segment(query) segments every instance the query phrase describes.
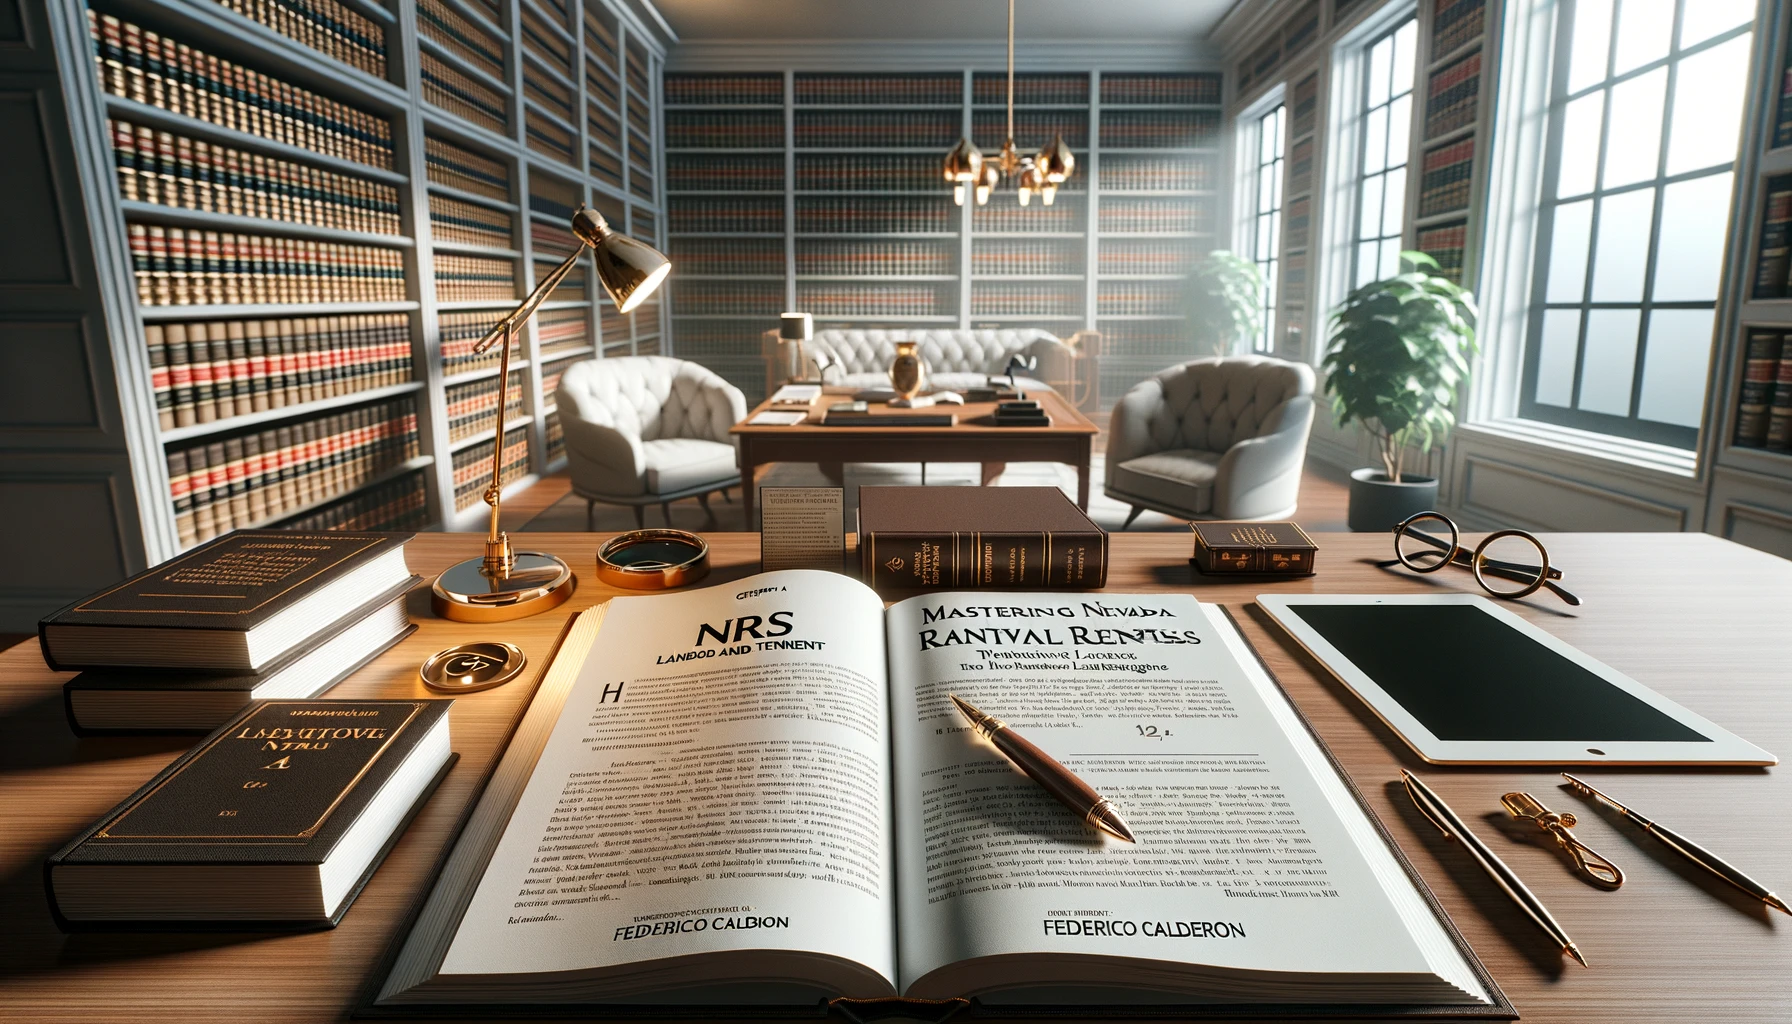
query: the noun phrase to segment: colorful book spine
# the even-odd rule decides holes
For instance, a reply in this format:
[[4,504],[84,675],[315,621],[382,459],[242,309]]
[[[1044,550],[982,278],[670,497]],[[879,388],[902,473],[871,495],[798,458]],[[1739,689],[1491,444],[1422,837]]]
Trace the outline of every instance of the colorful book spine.
[[419,454],[419,441],[414,401],[408,397],[167,452],[170,487],[180,545],[183,549],[234,529],[269,525],[331,497],[351,491]]
[[1429,79],[1425,119],[1425,138],[1434,138],[1473,123],[1477,115],[1481,76],[1482,55],[1478,50],[1431,74]]
[[512,216],[506,212],[437,195],[429,195],[428,202],[432,237],[437,241],[506,249],[514,246]]
[[1470,205],[1473,163],[1475,154],[1475,140],[1470,137],[1423,154],[1418,216],[1427,217],[1466,209]]
[[465,16],[442,0],[422,0],[417,5],[417,25],[419,34],[445,47],[473,67],[503,81],[505,77],[505,64],[502,41],[473,19]]
[[[479,505],[485,489],[489,484],[493,445],[490,439],[453,453],[453,479],[457,512]],[[529,468],[527,437],[527,428],[518,428],[504,434],[504,446],[500,458],[500,485],[507,484],[526,475]]]
[[425,137],[426,176],[430,182],[504,201],[511,201],[510,176],[506,165],[461,147],[433,137]]
[[1792,450],[1792,334],[1789,334],[1781,349],[1768,415],[1768,425],[1765,437],[1765,447],[1776,450]]
[[499,302],[512,300],[516,297],[515,264],[512,260],[440,253],[434,256],[434,277],[435,297],[438,302],[477,301]]
[[1784,297],[1787,293],[1788,270],[1792,265],[1792,177],[1782,177],[1769,180],[1752,297],[1759,299]]
[[111,94],[249,134],[376,168],[393,168],[392,125],[384,119],[202,51],[112,15],[103,15],[88,9],[89,26],[101,87]]
[[[820,104],[827,105],[900,104],[958,106],[962,101],[962,77],[957,75],[857,74],[798,74],[794,81],[794,101],[800,105]],[[780,102],[780,96],[770,102]]]
[[781,111],[734,110],[728,113],[686,110],[668,110],[665,116],[667,148],[782,148],[784,144],[784,119]]
[[1183,312],[1183,291],[1180,283],[1135,281],[1104,281],[1100,283],[1097,299],[1099,315],[1127,315],[1176,316]]
[[[1023,73],[1016,74],[1014,81],[1014,95],[1017,106],[1032,104],[1063,104],[1088,105],[1090,98],[1089,75],[1072,73]],[[1104,79],[1104,97],[1109,103],[1132,102],[1175,103],[1179,101],[1160,98],[1174,91],[1167,82],[1140,82],[1128,87],[1130,79],[1107,75]],[[981,106],[1004,105],[1007,97],[1007,77],[1000,73],[976,73],[973,82],[973,104]],[[1158,99],[1138,100],[1121,100],[1114,96],[1145,96],[1153,84],[1159,86]],[[959,102],[955,97],[945,102],[954,105]]]
[[[669,104],[690,105],[738,105],[783,104],[784,83],[782,74],[725,74],[668,74],[665,78],[665,102]],[[614,40],[605,49],[614,54]]]
[[1750,329],[1745,343],[1743,377],[1738,399],[1738,411],[1733,443],[1738,446],[1761,447],[1767,444],[1770,421],[1770,409],[1774,402],[1783,344],[1781,331],[1776,330]]
[[126,227],[141,306],[392,302],[405,300],[402,254],[397,249],[184,228],[130,221]]
[[[496,378],[489,378],[444,388],[449,437],[451,441],[457,441],[480,432],[493,430],[494,398],[497,392]],[[522,371],[512,371],[505,399],[504,420],[508,422],[523,415]]]
[[1789,55],[1789,64],[1782,70],[1775,129],[1772,146],[1776,148],[1792,145],[1792,55]]
[[1485,0],[1436,0],[1432,25],[1433,40],[1431,48],[1432,60],[1440,59],[1454,52],[1482,34],[1485,17]]
[[456,69],[427,51],[421,51],[419,57],[420,94],[429,103],[464,120],[502,134],[507,133],[509,124],[506,98],[495,90]]
[[394,481],[374,487],[282,524],[284,528],[303,531],[392,531],[420,529],[430,524],[427,508],[427,482],[420,471]]
[[1461,282],[1465,254],[1467,225],[1459,223],[1421,229],[1417,237],[1418,249],[1432,256],[1439,264],[1439,275],[1457,283]]
[[1294,86],[1289,125],[1289,137],[1298,139],[1313,132],[1316,124],[1317,96],[1317,74],[1310,74]]
[[1035,283],[982,281],[974,284],[971,296],[971,312],[974,317],[1072,316],[1081,314],[1084,301],[1082,284],[1075,282],[1039,282]]
[[160,364],[155,376],[159,418],[164,429],[188,427],[409,382],[412,376],[408,315],[400,313],[298,318],[147,324],[145,330],[152,368]]
[[1174,148],[1207,147],[1217,145],[1220,122],[1218,111],[1156,111],[1120,110],[1103,114],[1100,127],[1101,146],[1105,148]]

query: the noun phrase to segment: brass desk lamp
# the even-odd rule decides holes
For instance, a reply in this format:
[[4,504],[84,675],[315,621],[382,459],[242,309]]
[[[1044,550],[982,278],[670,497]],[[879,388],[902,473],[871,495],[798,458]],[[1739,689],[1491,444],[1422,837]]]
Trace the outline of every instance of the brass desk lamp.
[[489,532],[483,557],[462,561],[441,572],[432,586],[432,604],[437,615],[457,621],[492,622],[524,617],[546,611],[564,602],[574,590],[575,576],[565,560],[545,552],[513,551],[500,523],[501,475],[510,351],[518,330],[569,273],[587,245],[593,250],[599,280],[622,314],[633,310],[659,287],[672,267],[667,257],[648,245],[612,230],[600,214],[582,205],[572,217],[571,228],[583,245],[542,280],[528,296],[481,338],[472,351],[477,355],[502,342],[491,481],[482,498],[491,508]]

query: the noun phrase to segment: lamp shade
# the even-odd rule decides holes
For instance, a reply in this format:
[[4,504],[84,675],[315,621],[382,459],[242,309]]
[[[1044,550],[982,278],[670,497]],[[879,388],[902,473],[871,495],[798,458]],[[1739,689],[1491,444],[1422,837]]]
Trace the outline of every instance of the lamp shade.
[[780,314],[779,337],[784,340],[806,341],[812,338],[812,315],[806,312],[785,312]]
[[942,176],[946,181],[960,183],[975,182],[980,175],[984,159],[980,150],[966,137],[962,137],[959,141],[948,153],[942,163]]
[[602,216],[590,208],[582,206],[574,215],[572,226],[576,235],[593,249],[599,280],[621,313],[630,312],[654,292],[670,272],[671,264],[668,258],[653,247],[612,230]]
[[1055,135],[1053,141],[1041,150],[1035,160],[1047,182],[1053,185],[1061,184],[1073,174],[1076,164],[1074,155],[1059,133]]

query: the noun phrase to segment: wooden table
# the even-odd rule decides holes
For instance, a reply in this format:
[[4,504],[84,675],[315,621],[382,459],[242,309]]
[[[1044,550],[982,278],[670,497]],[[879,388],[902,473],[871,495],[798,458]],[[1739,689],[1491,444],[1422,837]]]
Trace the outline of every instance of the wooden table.
[[[988,484],[1008,462],[1058,462],[1075,466],[1078,476],[1078,506],[1088,510],[1092,443],[1100,429],[1065,399],[1053,392],[1030,393],[1054,420],[1048,427],[996,427],[988,421],[997,403],[989,402],[937,406],[911,411],[918,415],[956,413],[957,425],[945,427],[866,426],[823,426],[821,421],[829,404],[850,399],[850,395],[823,395],[805,422],[789,426],[752,425],[752,416],[770,408],[769,398],[730,430],[737,440],[746,524],[754,526],[755,482],[758,466],[776,462],[817,462],[827,476],[839,482],[845,462],[981,462],[983,484]],[[872,411],[904,414],[912,412],[873,404]]]
[[[1792,1018],[1792,923],[1697,872],[1627,825],[1559,790],[1553,772],[1528,769],[1443,769],[1422,765],[1350,696],[1320,674],[1250,603],[1266,584],[1212,582],[1190,575],[1185,534],[1115,535],[1110,592],[1182,590],[1229,606],[1253,644],[1348,770],[1527,1022],[1786,1021]],[[453,711],[454,747],[463,757],[336,930],[294,935],[194,934],[59,934],[51,924],[42,887],[42,858],[164,766],[192,741],[175,737],[75,739],[63,721],[57,684],[31,643],[0,653],[0,1016],[8,1020],[206,1022],[339,1020],[351,1012],[530,690],[523,682],[461,698]],[[1792,563],[1701,534],[1547,535],[1545,541],[1585,605],[1575,613],[1546,598],[1514,606],[1531,621],[1781,756],[1792,756]],[[1722,853],[1786,895],[1792,890],[1792,773],[1784,769],[1637,769],[1588,772],[1621,798]],[[414,672],[425,655],[458,640],[485,637],[511,639],[540,667],[567,615],[613,595],[589,571],[600,534],[529,534],[525,546],[561,553],[579,570],[579,591],[565,607],[535,618],[483,628],[431,618],[424,590],[412,596],[418,633],[331,692],[337,698],[427,697]],[[1568,966],[1453,844],[1446,843],[1393,788],[1400,766],[1420,772],[1532,886],[1592,959],[1591,971]],[[1522,788],[1583,817],[1575,833],[1622,864],[1630,879],[1618,892],[1597,891],[1574,878],[1554,851],[1502,835],[1498,796]],[[1383,535],[1320,534],[1319,577],[1274,585],[1275,592],[1477,592],[1465,572],[1421,577],[1366,565],[1389,546]],[[480,534],[423,534],[407,548],[413,570],[426,575],[480,550]],[[757,563],[756,534],[711,535],[715,584],[749,575]]]

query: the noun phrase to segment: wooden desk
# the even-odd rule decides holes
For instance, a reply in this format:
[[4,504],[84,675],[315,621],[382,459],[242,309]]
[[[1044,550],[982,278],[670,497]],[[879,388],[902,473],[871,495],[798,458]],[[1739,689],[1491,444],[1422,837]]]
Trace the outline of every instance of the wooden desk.
[[[1557,788],[1553,772],[1515,769],[1438,769],[1420,764],[1346,694],[1320,676],[1249,604],[1266,584],[1216,584],[1190,575],[1184,534],[1115,535],[1110,592],[1183,589],[1230,606],[1248,637],[1348,770],[1528,1022],[1785,1021],[1792,1017],[1792,922],[1685,866],[1657,843]],[[176,934],[59,934],[50,921],[41,882],[42,859],[190,745],[181,738],[74,738],[64,724],[55,674],[46,670],[33,643],[0,653],[0,1018],[48,1021],[313,1021],[345,1018],[444,845],[529,688],[521,683],[461,698],[453,713],[454,745],[463,758],[337,929],[300,935]],[[1701,534],[1550,535],[1545,542],[1586,604],[1575,614],[1545,598],[1518,606],[1526,618],[1783,757],[1792,757],[1792,563]],[[1787,896],[1792,890],[1792,770],[1629,770],[1588,773],[1646,813],[1712,847]],[[563,609],[515,623],[477,628],[431,618],[424,590],[412,595],[418,633],[331,692],[338,698],[426,697],[414,673],[426,654],[461,638],[494,637],[516,641],[539,667],[567,615],[613,595],[589,571],[598,534],[529,534],[527,546],[561,553],[579,570],[580,590]],[[1454,846],[1445,842],[1391,786],[1401,766],[1421,772],[1532,886],[1591,958],[1592,970],[1564,967],[1564,961]],[[1502,836],[1497,797],[1524,788],[1583,818],[1577,834],[1622,864],[1630,879],[1618,892],[1600,892],[1575,879],[1554,851]],[[1361,560],[1385,555],[1382,535],[1320,534],[1319,577],[1274,585],[1277,593],[1475,591],[1466,572],[1422,577],[1374,569]],[[480,550],[479,534],[423,534],[407,548],[413,570],[426,575]],[[711,535],[715,584],[748,575],[757,564],[755,534]]]
[[[823,426],[820,422],[829,404],[850,399],[850,395],[824,395],[811,411],[809,421],[789,426],[751,425],[751,416],[770,408],[769,399],[749,412],[748,418],[730,429],[737,442],[746,524],[754,527],[755,481],[759,465],[777,462],[811,462],[821,464],[825,473],[838,482],[844,462],[981,462],[983,484],[989,483],[1007,462],[1061,462],[1075,467],[1078,475],[1078,506],[1088,510],[1092,442],[1100,429],[1059,394],[1032,393],[1054,422],[1047,427],[997,427],[987,421],[997,406],[992,402],[937,406],[913,411],[918,414],[956,413],[959,422],[951,427],[855,426]],[[909,411],[872,406],[873,410],[902,414]]]

